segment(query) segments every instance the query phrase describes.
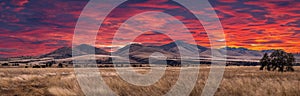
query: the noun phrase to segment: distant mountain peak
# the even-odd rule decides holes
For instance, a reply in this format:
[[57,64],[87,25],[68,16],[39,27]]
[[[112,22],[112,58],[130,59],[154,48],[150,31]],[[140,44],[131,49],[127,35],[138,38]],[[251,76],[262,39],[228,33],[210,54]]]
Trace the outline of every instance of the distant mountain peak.
[[44,55],[39,56],[42,58],[47,57],[52,57],[56,59],[65,58],[71,57],[72,55],[72,48],[70,47],[62,47],[60,48],[59,48],[51,52]]
[[72,52],[76,52],[74,53],[77,57],[78,54],[78,56],[88,54],[97,54],[108,55],[109,53],[110,52],[106,52],[106,51],[87,44],[83,44],[79,45],[73,48],[69,47],[62,47],[55,50],[51,52],[41,56],[39,57],[53,57],[57,59],[62,58],[67,58],[72,57]]
[[190,45],[190,44],[182,40],[177,40],[173,42],[168,43],[170,44],[174,44],[183,45]]
[[173,42],[177,43],[187,43],[185,41],[181,40],[177,40]]
[[227,46],[221,49],[232,50],[242,50],[246,51],[250,49],[248,49],[243,47],[231,47]]
[[228,50],[227,51],[227,55],[230,56],[262,56],[263,55],[262,52],[256,50],[252,50],[247,48],[241,47],[231,47],[227,46],[223,48],[220,49]]
[[104,50],[90,45],[86,44],[82,44],[80,45],[75,47],[75,50],[78,50],[84,52],[88,54],[98,54],[107,55],[110,53]]
[[132,43],[127,46],[141,46],[139,47],[145,46],[139,43]]
[[78,50],[84,49],[82,50],[86,49],[91,50],[93,47],[95,50],[96,47],[86,44],[81,44],[79,45],[74,47],[74,49],[80,49]]
[[70,47],[60,47],[62,48],[58,48],[57,51],[62,50],[60,51],[64,50],[68,50],[72,48]]
[[94,47],[88,44],[81,44],[75,47]]
[[176,40],[176,41],[168,43],[169,44],[161,45],[163,46],[167,46],[172,47],[181,46],[190,45],[190,44],[185,42],[185,41],[180,40]]
[[136,47],[134,48],[139,47],[143,47],[145,46],[139,43],[130,43],[123,47],[124,48],[129,48],[130,47],[131,48]]
[[163,45],[158,48],[160,48],[165,51],[166,51],[174,53],[179,53],[180,50],[178,49],[179,47],[183,49],[185,53],[192,53],[196,51],[198,52],[202,52],[207,50],[207,48],[202,46],[191,44],[188,43],[184,41],[180,40],[177,40],[168,44]]
[[129,44],[117,50],[115,53],[121,53],[126,50],[129,50],[131,52],[139,49],[143,47],[145,47],[145,46],[139,43],[129,43]]

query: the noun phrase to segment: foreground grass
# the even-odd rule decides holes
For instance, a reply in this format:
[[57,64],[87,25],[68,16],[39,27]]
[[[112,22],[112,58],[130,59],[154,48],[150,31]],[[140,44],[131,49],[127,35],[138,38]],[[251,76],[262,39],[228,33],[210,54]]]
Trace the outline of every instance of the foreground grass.
[[[278,96],[295,96],[300,95],[300,67],[295,67],[296,72],[274,72],[260,71],[258,67],[226,67],[226,68],[222,82],[215,95],[220,96],[226,95],[241,96],[263,96],[267,95]],[[3,67],[0,71],[0,95],[53,95],[63,96],[76,95],[84,95],[79,86],[77,82],[72,68],[67,68],[59,69],[55,68],[43,69],[33,69],[13,68],[9,68],[5,69]],[[124,81],[117,75],[111,73],[115,73],[115,70],[110,68],[103,68],[99,70],[101,71],[104,79],[109,86],[114,91],[119,95],[123,96],[128,95],[144,95],[162,95],[166,93],[170,90],[177,80],[179,72],[179,68],[168,68],[163,77],[156,83],[150,86],[136,86],[131,84]],[[195,87],[190,95],[195,96],[199,96],[203,90],[209,71],[209,67],[202,66],[200,70],[198,81]],[[140,73],[147,73],[147,68],[138,68]]]

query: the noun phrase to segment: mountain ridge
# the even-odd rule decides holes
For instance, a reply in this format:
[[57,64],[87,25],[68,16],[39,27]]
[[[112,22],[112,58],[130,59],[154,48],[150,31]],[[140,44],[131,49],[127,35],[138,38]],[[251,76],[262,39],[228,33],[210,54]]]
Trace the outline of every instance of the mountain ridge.
[[[81,44],[81,45],[74,47],[74,49],[71,48],[73,47],[62,47],[48,53],[43,55],[39,56],[41,58],[48,57],[52,57],[56,59],[59,59],[72,57],[72,54],[76,56],[79,56],[88,54],[92,54],[92,53],[104,55],[109,55],[109,52],[106,51],[102,49],[89,45],[85,44]],[[92,51],[94,48],[94,52]]]
[[[113,54],[126,55],[141,55],[145,54],[149,55],[152,52],[160,52],[166,54],[167,54],[171,57],[175,57],[180,56],[179,48],[180,49],[182,49],[182,55],[188,56],[191,54],[196,53],[193,51],[197,50],[198,53],[199,51],[200,56],[204,56],[207,57],[211,55],[211,49],[203,46],[190,44],[180,40],[176,40],[178,41],[171,42],[167,44],[159,46],[146,46],[142,44],[137,44],[135,43],[129,44],[113,52],[112,51]],[[268,53],[274,51],[274,49],[266,50],[252,50],[247,48],[241,47],[227,47],[229,46],[222,48],[219,49],[223,49],[227,51],[227,56],[248,56],[259,57],[263,55],[264,53]],[[82,55],[96,53],[94,54],[109,55],[112,53],[106,51],[100,48],[85,44],[81,44],[81,45],[75,47],[73,51],[74,53],[78,53],[75,55]],[[71,57],[72,57],[72,48],[70,47],[62,47],[46,54],[39,56],[42,57],[66,58]],[[129,50],[129,54],[125,54],[126,52],[124,51]],[[95,52],[90,51],[94,48]],[[220,50],[218,49],[212,49],[215,50]]]

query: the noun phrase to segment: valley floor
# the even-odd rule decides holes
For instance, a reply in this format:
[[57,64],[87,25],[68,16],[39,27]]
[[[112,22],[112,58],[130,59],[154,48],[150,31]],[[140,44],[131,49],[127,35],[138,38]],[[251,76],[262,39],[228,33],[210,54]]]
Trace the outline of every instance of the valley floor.
[[[300,67],[296,66],[295,68],[296,72],[283,72],[283,73],[275,71],[270,72],[266,71],[260,71],[258,66],[227,66],[222,81],[215,95],[220,96],[233,96],[264,96],[268,95],[275,96],[295,96],[300,95]],[[56,95],[60,96],[65,95],[84,95],[80,88],[80,87],[76,80],[76,76],[73,68],[49,68],[39,69],[17,68],[0,68],[0,95]],[[113,68],[103,68],[99,69],[102,73],[103,78],[108,86],[117,94],[123,96],[131,95],[135,96],[148,95],[162,95],[166,93],[170,90],[177,80],[179,72],[179,67],[170,67],[165,71],[165,75],[156,83],[150,86],[136,86],[126,82],[122,80],[122,78],[118,76]],[[210,70],[208,66],[201,66],[199,72],[198,81],[190,95],[193,96],[199,96],[203,89]],[[143,74],[148,72],[150,68],[135,68],[139,73]]]

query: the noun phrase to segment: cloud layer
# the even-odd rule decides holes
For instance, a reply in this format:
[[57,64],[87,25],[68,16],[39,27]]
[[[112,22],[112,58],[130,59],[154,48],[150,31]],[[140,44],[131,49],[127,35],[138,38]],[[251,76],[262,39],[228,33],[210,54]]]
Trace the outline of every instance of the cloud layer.
[[[24,0],[1,0],[0,5],[0,55],[5,57],[25,55],[33,55],[35,56],[43,54],[64,46],[71,46],[75,26],[78,18],[82,10],[88,2],[88,0],[40,0],[36,1]],[[289,52],[300,52],[300,6],[300,2],[296,0],[213,0],[210,1],[222,24],[225,32],[227,46],[242,47],[258,50],[262,50],[274,48],[284,49]],[[191,12],[205,15],[205,11],[201,12],[189,11],[179,4],[166,0],[152,0],[148,1],[138,0],[132,0],[122,4],[110,13],[99,30],[96,44],[100,47],[112,47],[111,42],[116,30],[130,17],[145,12],[151,11],[168,13],[183,23],[190,32],[177,32],[178,28],[176,24],[172,25],[166,23],[171,21],[167,18],[151,15],[145,15],[134,19],[141,22],[141,26],[147,27],[168,25],[173,29],[167,29],[162,32],[155,30],[146,31],[141,35],[136,38],[134,42],[139,42],[151,45],[162,45],[177,40],[183,40],[188,42],[192,38],[187,38],[187,35],[192,34],[198,44],[204,46],[209,47],[209,41],[206,32],[200,23]],[[87,14],[87,25],[91,21],[100,19],[94,14]],[[125,37],[133,35],[129,32],[122,35]],[[94,9],[100,8],[108,5],[102,4]],[[177,37],[176,39],[170,38],[167,34]],[[116,38],[122,42],[127,38]],[[208,15],[206,18],[215,18]],[[122,44],[117,47],[123,46]],[[214,25],[209,26],[214,27]],[[89,32],[89,30],[84,31]]]

